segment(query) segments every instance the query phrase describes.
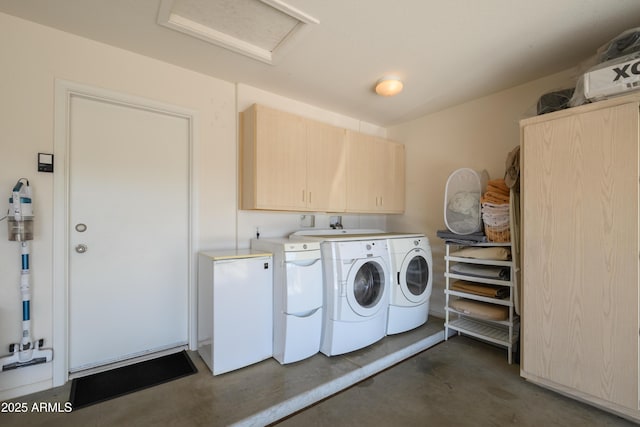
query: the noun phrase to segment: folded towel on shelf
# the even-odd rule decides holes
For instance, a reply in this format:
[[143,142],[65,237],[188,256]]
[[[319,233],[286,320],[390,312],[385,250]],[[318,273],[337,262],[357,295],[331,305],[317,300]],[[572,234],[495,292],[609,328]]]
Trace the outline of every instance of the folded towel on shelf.
[[456,280],[451,285],[451,289],[457,291],[493,298],[497,298],[501,299],[509,296],[509,286],[497,286],[482,284],[461,280]]
[[483,204],[488,203],[492,203],[498,205],[502,204],[503,205],[508,205],[510,199],[508,195],[504,195],[499,193],[490,192],[486,192],[481,198],[481,203]]
[[452,256],[478,259],[493,260],[511,260],[511,253],[510,248],[504,247],[466,247],[449,254]]
[[487,214],[483,214],[482,219],[483,217],[484,224],[495,227],[505,226],[508,228],[510,222],[509,215],[499,215]]
[[509,205],[507,204],[498,204],[487,202],[486,202],[482,204],[482,206],[483,210],[487,212],[496,213],[500,213],[504,214],[505,213],[509,214]]
[[506,184],[503,178],[491,180],[487,181],[487,187],[486,191],[500,194],[504,195],[509,196],[510,190]]
[[509,187],[505,184],[505,180],[501,178],[502,179],[497,179],[488,181],[487,186],[485,193],[481,196],[481,203],[505,204],[509,205],[510,191]]
[[507,320],[509,315],[509,309],[507,306],[503,306],[471,300],[463,299],[455,299],[449,304],[453,309],[463,314],[470,315],[480,319],[493,320]]
[[452,232],[447,229],[443,230],[437,230],[436,236],[440,238],[445,240],[445,243],[462,244],[462,245],[487,242],[487,237],[483,231],[462,235]]
[[450,271],[455,274],[467,275],[467,276],[501,280],[509,280],[510,271],[509,267],[497,266],[479,265],[460,263],[450,266]]

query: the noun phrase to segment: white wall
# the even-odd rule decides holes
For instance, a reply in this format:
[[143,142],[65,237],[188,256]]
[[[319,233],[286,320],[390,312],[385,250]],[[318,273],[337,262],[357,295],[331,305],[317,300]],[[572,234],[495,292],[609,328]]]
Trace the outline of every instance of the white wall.
[[[383,136],[385,129],[257,89],[220,80],[136,54],[6,15],[0,13],[0,53],[3,57],[0,87],[0,212],[7,207],[11,188],[20,177],[29,178],[34,195],[35,238],[32,244],[32,316],[33,338],[45,338],[45,347],[59,348],[66,343],[52,342],[54,310],[52,296],[53,197],[53,174],[37,173],[37,152],[54,153],[54,92],[56,78],[175,105],[197,112],[199,126],[195,131],[194,151],[195,171],[196,249],[215,249],[247,247],[256,227],[260,227],[262,236],[283,236],[300,227],[300,214],[238,211],[237,112],[257,102],[344,127]],[[19,342],[22,318],[19,288],[20,254],[19,244],[7,240],[6,222],[1,222],[0,230],[0,356],[4,355],[10,343]],[[0,373],[0,400],[48,388],[52,386],[52,364],[48,363]],[[386,217],[381,215],[345,215],[342,222],[349,227],[385,228]],[[316,227],[328,227],[329,215],[317,215]]]
[[405,215],[389,216],[387,223],[388,229],[396,231],[419,231],[426,234],[432,246],[434,265],[434,289],[431,301],[431,313],[444,317],[444,244],[436,235],[437,229],[445,229],[443,213],[444,194],[447,178],[457,168],[468,167],[477,170],[487,169],[491,179],[504,177],[506,155],[519,144],[519,121],[527,114],[535,114],[535,107],[539,96],[549,91],[570,87],[573,83],[574,69],[563,72],[438,112],[388,129],[388,137],[406,144],[406,190],[407,198]]

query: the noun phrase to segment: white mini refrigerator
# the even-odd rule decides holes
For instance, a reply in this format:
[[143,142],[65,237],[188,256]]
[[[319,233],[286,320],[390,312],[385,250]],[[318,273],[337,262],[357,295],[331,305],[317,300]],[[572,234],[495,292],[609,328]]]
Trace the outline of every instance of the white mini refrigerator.
[[273,280],[272,255],[267,252],[256,252],[247,250],[201,252],[199,258],[198,293],[198,352],[214,375],[225,373],[271,358],[273,351],[272,339],[273,303]]

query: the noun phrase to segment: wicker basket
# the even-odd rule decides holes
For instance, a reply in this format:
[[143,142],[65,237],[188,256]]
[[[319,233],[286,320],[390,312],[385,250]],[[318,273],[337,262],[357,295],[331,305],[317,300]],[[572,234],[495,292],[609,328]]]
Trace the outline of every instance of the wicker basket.
[[493,226],[486,224],[484,224],[485,233],[489,242],[502,243],[510,242],[510,228],[509,224],[497,226]]

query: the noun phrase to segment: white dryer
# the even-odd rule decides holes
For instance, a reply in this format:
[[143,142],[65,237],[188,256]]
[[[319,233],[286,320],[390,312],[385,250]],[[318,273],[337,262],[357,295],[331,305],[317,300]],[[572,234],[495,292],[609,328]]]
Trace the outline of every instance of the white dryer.
[[324,319],[320,351],[328,356],[338,355],[363,348],[383,338],[386,334],[389,297],[390,275],[387,243],[385,239],[370,238],[365,240],[325,240],[321,244],[324,274]]
[[390,259],[390,266],[392,274],[392,282],[390,295],[387,334],[395,334],[407,331],[425,324],[429,313],[429,304],[433,283],[432,251],[428,240],[424,235],[409,236],[405,235],[399,235],[388,239],[388,244]]
[[282,364],[292,363],[313,356],[319,352],[322,326],[323,285],[320,243],[316,241],[303,242],[286,239],[251,239],[251,249],[271,252],[273,256],[274,271],[273,284],[273,357]]

